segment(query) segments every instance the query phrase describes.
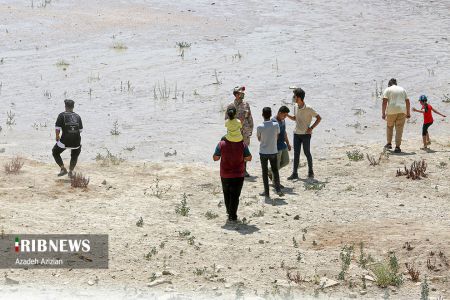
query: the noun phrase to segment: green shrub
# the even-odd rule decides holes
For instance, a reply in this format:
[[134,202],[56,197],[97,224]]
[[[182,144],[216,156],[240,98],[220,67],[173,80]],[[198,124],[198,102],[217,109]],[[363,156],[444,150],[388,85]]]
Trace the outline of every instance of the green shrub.
[[364,154],[362,153],[358,150],[354,150],[350,151],[347,151],[346,153],[348,158],[352,161],[360,161],[364,159]]

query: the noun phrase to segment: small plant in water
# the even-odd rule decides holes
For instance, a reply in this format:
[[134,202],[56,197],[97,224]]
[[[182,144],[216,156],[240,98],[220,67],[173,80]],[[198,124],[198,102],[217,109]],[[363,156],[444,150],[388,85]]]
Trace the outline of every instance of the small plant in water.
[[116,136],[120,134],[118,121],[116,120],[115,122],[114,120],[113,127],[110,131],[111,135],[115,135]]
[[112,46],[113,49],[118,50],[125,50],[129,48],[122,42],[114,42]]
[[16,124],[15,121],[15,115],[11,110],[7,112],[7,114],[6,125],[11,126],[15,125]]
[[181,49],[185,48],[189,48],[191,47],[191,43],[190,43],[183,41],[181,42],[176,42],[176,46]]
[[60,59],[56,64],[58,67],[66,68],[71,64],[69,63],[63,59]]

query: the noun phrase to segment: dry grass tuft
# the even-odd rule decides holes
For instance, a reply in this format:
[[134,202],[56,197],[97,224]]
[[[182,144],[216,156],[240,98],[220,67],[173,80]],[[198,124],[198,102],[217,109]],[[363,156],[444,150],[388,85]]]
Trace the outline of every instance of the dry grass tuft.
[[90,179],[85,177],[82,173],[74,173],[72,177],[71,178],[71,186],[75,188],[87,188],[87,187],[89,183]]
[[427,177],[426,171],[427,167],[425,160],[421,160],[423,161],[414,161],[411,165],[409,169],[405,166],[404,171],[403,171],[399,169],[397,171],[397,177],[401,176],[405,176],[409,179],[416,180]]
[[18,174],[23,166],[24,164],[24,163],[20,157],[14,157],[10,162],[5,164],[4,167],[6,174]]

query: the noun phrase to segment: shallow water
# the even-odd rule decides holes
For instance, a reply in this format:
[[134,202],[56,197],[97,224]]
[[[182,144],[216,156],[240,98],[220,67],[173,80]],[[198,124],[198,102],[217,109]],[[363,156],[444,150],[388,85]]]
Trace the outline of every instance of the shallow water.
[[[208,162],[216,143],[225,132],[222,108],[232,100],[232,88],[238,84],[247,86],[246,99],[251,105],[256,124],[262,121],[261,108],[270,105],[275,110],[286,101],[292,109],[290,85],[298,84],[306,89],[306,102],[317,110],[323,118],[322,124],[314,131],[313,152],[324,156],[327,147],[349,143],[384,143],[384,123],[381,119],[381,104],[374,94],[376,86],[385,85],[389,78],[396,77],[400,85],[405,87],[414,105],[420,94],[426,94],[437,109],[449,113],[450,105],[442,102],[443,94],[450,94],[449,15],[450,2],[396,1],[244,1],[178,1],[172,4],[160,1],[53,1],[44,8],[41,1],[18,1],[2,1],[0,8],[0,72],[1,91],[0,96],[0,148],[6,148],[5,155],[20,154],[46,161],[51,160],[51,149],[54,143],[54,123],[66,97],[74,99],[84,124],[82,160],[89,160],[108,149],[127,159],[159,161]],[[406,127],[405,138],[420,138],[421,120],[419,115],[413,114],[413,122]],[[154,86],[165,81],[172,92],[168,100],[154,99]],[[448,135],[448,122],[437,118],[431,130],[432,135]],[[181,58],[175,43],[181,41],[192,43]],[[15,115],[15,126],[6,126],[6,113],[10,109]],[[121,42],[127,46],[126,50],[111,49],[114,42]],[[120,135],[112,136],[110,131],[117,119]],[[55,64],[62,59],[69,63],[65,70]],[[257,140],[253,136],[251,150],[257,154]],[[291,133],[295,125],[288,120],[288,129]],[[364,109],[363,115],[355,115],[355,109]],[[175,83],[178,91],[177,99],[173,99]],[[215,69],[221,84],[215,84]],[[124,147],[136,147],[128,152]],[[165,156],[176,151],[177,155]],[[358,122],[358,128],[350,127]]]

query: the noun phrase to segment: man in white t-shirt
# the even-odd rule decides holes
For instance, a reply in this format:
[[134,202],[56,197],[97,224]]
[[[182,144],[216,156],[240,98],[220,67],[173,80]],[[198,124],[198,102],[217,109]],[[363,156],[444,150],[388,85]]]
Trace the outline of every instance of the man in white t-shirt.
[[403,131],[406,120],[406,118],[410,118],[410,102],[405,90],[401,87],[397,86],[397,82],[395,78],[389,80],[388,86],[383,93],[382,118],[387,121],[387,128],[386,132],[387,138],[387,143],[384,148],[392,149],[392,143],[394,126],[396,131],[395,138],[396,146],[394,152],[399,154],[401,151],[400,146],[401,146]]

